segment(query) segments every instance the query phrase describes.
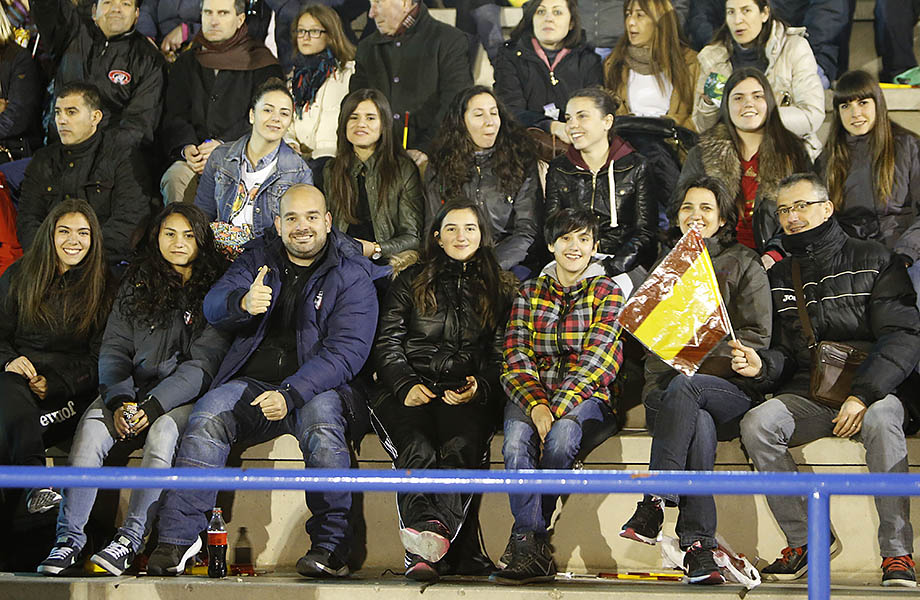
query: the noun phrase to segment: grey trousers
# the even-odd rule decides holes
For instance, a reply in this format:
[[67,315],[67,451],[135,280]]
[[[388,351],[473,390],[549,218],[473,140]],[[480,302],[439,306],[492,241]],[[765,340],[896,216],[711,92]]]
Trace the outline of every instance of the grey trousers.
[[[837,411],[795,394],[781,394],[750,410],[741,421],[742,441],[757,471],[794,472],[798,469],[787,449],[821,438],[833,435],[833,420]],[[866,448],[866,462],[870,472],[893,473],[908,473],[907,450],[903,429],[904,409],[898,398],[891,394],[868,406],[858,438]],[[913,532],[909,517],[909,498],[882,496],[874,498],[879,518],[878,539],[882,557],[899,556],[912,553]],[[807,506],[805,497],[767,495],[767,501],[791,548],[807,544]]]

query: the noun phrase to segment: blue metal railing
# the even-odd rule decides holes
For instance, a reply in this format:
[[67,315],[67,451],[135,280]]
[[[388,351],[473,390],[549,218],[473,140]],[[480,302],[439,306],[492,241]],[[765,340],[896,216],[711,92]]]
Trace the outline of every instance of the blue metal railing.
[[831,495],[920,496],[920,475],[902,474],[839,474],[669,471],[655,472],[581,470],[577,471],[433,470],[418,471],[305,469],[301,470],[243,469],[174,469],[41,467],[0,467],[0,487],[90,487],[110,489],[133,488],[269,490],[278,489],[316,491],[339,490],[359,492],[415,491],[432,493],[464,491],[473,492],[529,492],[551,494],[589,493],[594,494],[623,493],[742,495],[761,494],[806,496],[808,501],[808,595],[810,600],[830,598],[830,541],[829,500]]

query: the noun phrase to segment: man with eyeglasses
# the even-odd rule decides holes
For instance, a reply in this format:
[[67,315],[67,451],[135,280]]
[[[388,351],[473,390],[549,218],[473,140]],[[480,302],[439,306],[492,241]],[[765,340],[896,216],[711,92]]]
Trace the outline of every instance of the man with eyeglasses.
[[251,99],[256,89],[270,77],[282,78],[282,71],[275,58],[263,43],[250,38],[245,20],[247,0],[203,0],[201,8],[201,30],[193,39],[190,48],[177,59],[169,74],[164,116],[160,137],[163,149],[172,163],[161,178],[160,187],[164,202],[193,202],[198,180],[212,151],[223,142],[235,140],[246,134],[250,126],[247,117]]
[[[779,185],[776,214],[784,233],[782,242],[789,256],[769,269],[774,311],[771,348],[757,352],[737,342],[729,342],[733,349],[732,367],[740,375],[750,377],[761,391],[775,396],[747,412],[741,424],[742,441],[757,470],[788,472],[798,470],[788,449],[819,438],[833,436],[857,439],[865,445],[867,466],[871,472],[906,473],[908,468],[904,426],[907,410],[902,402],[917,396],[905,381],[920,359],[920,318],[915,302],[915,295],[903,261],[878,242],[849,237],[833,217],[834,207],[822,182],[812,173],[789,175]],[[869,355],[854,373],[849,395],[838,409],[814,401],[810,394],[812,352],[799,315],[796,286],[793,275],[796,264],[800,269],[803,300],[816,341],[844,342],[861,348]],[[913,537],[907,497],[875,497],[879,519],[878,540],[882,558],[882,585],[916,586],[915,566],[911,557]],[[807,505],[804,497],[767,496],[768,503],[789,544],[772,564],[760,571],[766,579],[789,580],[803,576],[807,569]],[[838,540],[832,536],[832,555],[840,550]]]

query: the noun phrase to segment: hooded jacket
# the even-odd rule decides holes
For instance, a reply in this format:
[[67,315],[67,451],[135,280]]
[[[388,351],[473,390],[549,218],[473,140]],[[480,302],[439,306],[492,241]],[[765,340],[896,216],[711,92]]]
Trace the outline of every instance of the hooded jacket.
[[470,293],[470,280],[481,277],[479,260],[474,259],[464,263],[450,259],[435,284],[436,311],[430,315],[421,314],[415,302],[412,283],[424,267],[417,265],[401,273],[392,284],[382,308],[379,328],[373,354],[375,368],[385,390],[401,404],[414,384],[423,384],[433,390],[440,386],[459,387],[470,374],[477,378],[479,402],[487,402],[498,389],[504,323],[510,304],[510,297],[496,301],[496,315],[500,324],[494,328],[484,328],[480,321],[475,300]]
[[140,402],[151,423],[160,415],[196,399],[207,390],[230,344],[230,336],[205,323],[200,327],[189,320],[196,311],[173,310],[167,323],[149,323],[133,317],[125,308],[125,298],[135,282],[127,279],[123,284],[108,319],[99,354],[99,384],[101,396],[107,408],[113,411],[125,402]]
[[[314,396],[328,390],[344,388],[357,376],[369,355],[377,324],[378,306],[372,277],[376,276],[372,263],[362,256],[359,245],[351,238],[333,229],[328,235],[325,257],[304,286],[301,306],[297,318],[296,340],[299,369],[282,382],[278,390],[284,395],[289,411],[301,407],[312,400]],[[286,260],[282,239],[271,233],[247,243],[244,251],[205,296],[204,315],[215,328],[236,335],[211,384],[211,390],[232,379],[262,342],[266,334],[271,314],[278,302],[273,302],[266,313],[254,316],[242,309],[241,301],[263,265],[270,267],[263,283],[272,289],[272,298],[279,298],[281,293],[280,269],[284,268]],[[351,393],[342,396],[351,399]]]
[[[818,67],[806,37],[805,27],[788,27],[774,19],[771,34],[764,49],[768,64],[765,74],[771,85],[783,125],[790,131],[804,140],[813,161],[820,153],[822,144],[817,136],[817,132],[825,117],[824,90],[817,72]],[[693,112],[693,118],[697,131],[704,132],[718,121],[719,106],[704,94],[704,88],[707,78],[713,73],[723,76],[727,80],[733,71],[727,47],[719,42],[707,45],[698,54],[700,68],[694,96],[697,100]]]
[[[533,48],[531,35],[523,35],[519,39],[507,41],[499,50],[494,65],[495,92],[514,116],[526,127],[535,126],[547,131],[553,121],[561,121],[566,109],[566,104],[572,93],[585,87],[604,84],[600,57],[584,43],[572,48],[556,67],[554,74],[557,84],[552,84],[549,70]],[[554,105],[560,115],[551,119],[545,113],[546,105]]]
[[[647,266],[655,259],[657,242],[655,234],[657,222],[657,208],[649,190],[647,161],[626,142],[615,136],[610,145],[607,162],[598,172],[592,172],[582,158],[580,152],[573,147],[550,163],[546,179],[546,215],[562,208],[578,208],[592,211],[600,219],[599,252],[613,256],[611,274],[628,272],[638,265]],[[616,197],[615,203],[610,202],[612,187]]]
[[538,404],[547,405],[555,418],[561,418],[583,401],[592,397],[610,404],[611,396],[608,387],[615,378],[623,359],[621,332],[615,321],[624,300],[619,288],[612,280],[604,275],[604,269],[599,263],[591,263],[575,285],[563,287],[556,278],[554,265],[547,267],[539,277],[525,282],[513,302],[504,340],[501,383],[510,401],[516,403],[528,416]]
[[[704,175],[715,177],[725,185],[731,197],[737,199],[741,196],[741,183],[742,177],[740,157],[732,140],[727,125],[719,123],[701,136],[697,145],[690,150],[684,163],[676,188],[680,188],[685,181]],[[781,250],[782,231],[775,213],[776,207],[776,198],[779,182],[789,174],[782,167],[770,137],[765,135],[759,149],[758,186],[754,202],[753,227],[757,252],[763,254],[770,250]]]
[[[869,134],[855,137],[847,135],[850,161],[847,178],[844,183],[843,204],[835,209],[836,218],[848,235],[861,239],[875,239],[894,252],[902,255],[915,263],[920,257],[920,162],[920,138],[910,132],[893,126],[894,152],[894,174],[891,195],[883,204],[879,204],[875,183],[875,175]],[[828,157],[826,152],[819,157],[818,166],[822,176],[826,175]]]
[[[772,303],[768,278],[758,254],[745,246],[733,240],[728,243],[717,237],[711,237],[704,240],[712,262],[721,295],[736,338],[743,344],[756,350],[769,347],[773,325]],[[731,338],[727,337],[713,349],[700,366],[698,373],[717,376],[729,380],[755,399],[760,399],[749,379],[736,375],[731,367],[731,348],[727,345]],[[654,355],[649,355],[645,362],[645,385],[643,389],[643,402],[658,405],[656,399],[662,395],[678,372]]]
[[772,341],[769,349],[758,351],[763,363],[761,375],[755,380],[763,391],[809,396],[811,356],[798,314],[791,269],[793,260],[800,261],[806,307],[817,341],[847,342],[865,349],[869,356],[855,372],[850,393],[868,405],[896,391],[920,361],[920,316],[916,307],[916,297],[904,264],[879,243],[849,237],[833,217],[816,228],[794,235],[785,235],[784,244],[791,256],[773,266],[768,272],[772,295],[774,315]]
[[[495,172],[494,150],[490,150],[476,153],[469,181],[462,186],[462,195],[482,208],[491,223],[496,256],[502,269],[506,270],[524,262],[530,248],[537,236],[538,220],[537,208],[539,200],[539,180],[536,165],[517,190],[509,194]],[[426,171],[426,209],[425,232],[429,231],[432,223],[446,200],[443,195],[441,185],[434,168],[430,166]]]
[[56,62],[56,72],[54,77],[55,93],[66,84],[84,80],[98,87],[104,104],[102,128],[117,129],[121,141],[131,146],[151,146],[161,114],[165,84],[166,63],[156,46],[134,29],[108,39],[95,24],[80,17],[74,4],[68,0],[33,0],[31,11],[43,40]]

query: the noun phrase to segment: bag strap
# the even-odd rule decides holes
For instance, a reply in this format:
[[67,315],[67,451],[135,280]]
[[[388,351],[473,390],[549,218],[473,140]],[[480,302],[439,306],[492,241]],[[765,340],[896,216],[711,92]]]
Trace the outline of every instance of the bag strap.
[[806,309],[801,272],[800,264],[797,259],[791,258],[791,272],[795,291],[798,313],[810,350],[816,346],[816,340],[809,316]]

